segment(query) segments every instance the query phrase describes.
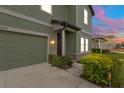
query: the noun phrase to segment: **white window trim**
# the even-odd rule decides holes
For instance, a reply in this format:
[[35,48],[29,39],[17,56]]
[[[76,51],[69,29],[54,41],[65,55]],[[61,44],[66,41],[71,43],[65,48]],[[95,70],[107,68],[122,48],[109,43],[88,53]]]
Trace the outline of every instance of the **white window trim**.
[[[46,12],[47,13],[52,15],[52,5],[41,5],[40,7],[42,11]],[[43,9],[43,6],[50,6],[50,10]]]
[[89,50],[89,39],[87,37],[85,40],[85,51],[88,52]]
[[87,26],[88,24],[88,13],[87,9],[84,9],[84,22]]
[[80,51],[83,52],[84,52],[85,48],[85,39],[86,38],[82,37],[80,39]]

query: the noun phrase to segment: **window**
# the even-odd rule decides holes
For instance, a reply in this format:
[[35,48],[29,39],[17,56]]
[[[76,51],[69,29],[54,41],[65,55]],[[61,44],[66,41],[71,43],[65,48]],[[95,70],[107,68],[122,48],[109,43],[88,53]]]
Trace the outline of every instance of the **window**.
[[85,51],[88,51],[89,46],[88,48],[89,45],[88,42],[89,44],[89,40],[87,39],[85,39]]
[[81,52],[84,52],[84,38],[81,37]]
[[51,14],[52,12],[52,6],[50,5],[41,5],[41,9]]
[[84,11],[84,23],[88,25],[88,12],[85,8]]

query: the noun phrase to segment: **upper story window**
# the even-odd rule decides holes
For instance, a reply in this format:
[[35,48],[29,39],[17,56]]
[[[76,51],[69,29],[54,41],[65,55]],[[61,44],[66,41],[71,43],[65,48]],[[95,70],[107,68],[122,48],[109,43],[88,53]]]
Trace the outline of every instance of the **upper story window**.
[[50,14],[52,14],[52,5],[41,5],[41,9],[44,11],[45,11]]
[[88,13],[87,9],[84,9],[84,23],[88,25]]

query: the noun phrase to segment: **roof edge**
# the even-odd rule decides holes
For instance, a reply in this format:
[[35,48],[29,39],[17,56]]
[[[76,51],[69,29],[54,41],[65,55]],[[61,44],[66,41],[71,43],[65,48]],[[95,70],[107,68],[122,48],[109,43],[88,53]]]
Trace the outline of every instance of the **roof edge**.
[[93,9],[92,5],[88,5],[91,11],[93,17],[95,14],[95,13]]
[[72,24],[62,20],[52,19],[51,22],[53,24],[59,24],[65,26],[63,27],[67,27],[73,29],[77,31],[80,31],[81,29],[81,28],[76,26]]

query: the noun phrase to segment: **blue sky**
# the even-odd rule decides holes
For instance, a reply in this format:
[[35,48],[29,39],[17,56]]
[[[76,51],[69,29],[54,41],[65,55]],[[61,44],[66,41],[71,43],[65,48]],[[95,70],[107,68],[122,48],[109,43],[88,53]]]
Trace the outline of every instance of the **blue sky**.
[[93,24],[92,28],[93,28],[92,34],[93,36],[98,35],[113,35],[117,37],[118,38],[120,38],[124,40],[124,5],[93,5],[94,13],[95,11],[95,17],[94,15],[92,20]]
[[105,10],[106,15],[111,18],[115,19],[119,19],[124,18],[124,5],[110,5],[106,6],[108,5],[104,6],[106,5],[102,6]]

